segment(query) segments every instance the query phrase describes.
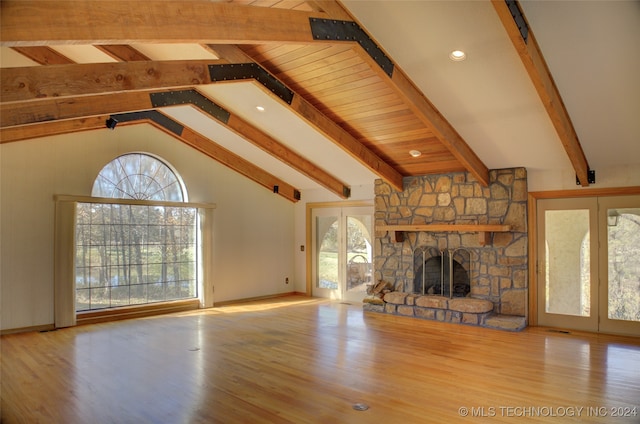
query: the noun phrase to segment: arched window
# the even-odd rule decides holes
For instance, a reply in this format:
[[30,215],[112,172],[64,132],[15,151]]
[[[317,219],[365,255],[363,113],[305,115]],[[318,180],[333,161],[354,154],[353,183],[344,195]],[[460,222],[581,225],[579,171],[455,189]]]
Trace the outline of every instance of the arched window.
[[142,153],[130,153],[119,157],[104,166],[94,182],[92,196],[98,198],[95,202],[78,203],[76,211],[75,298],[76,312],[193,298],[197,297],[197,235],[198,209],[187,204],[181,205],[187,198],[185,188],[176,172],[164,162],[153,156]]
[[145,200],[170,201],[182,202],[187,201],[186,191],[175,171],[162,161],[148,154],[140,153],[129,153],[121,156],[108,163],[100,172],[93,185],[92,196],[97,197]]

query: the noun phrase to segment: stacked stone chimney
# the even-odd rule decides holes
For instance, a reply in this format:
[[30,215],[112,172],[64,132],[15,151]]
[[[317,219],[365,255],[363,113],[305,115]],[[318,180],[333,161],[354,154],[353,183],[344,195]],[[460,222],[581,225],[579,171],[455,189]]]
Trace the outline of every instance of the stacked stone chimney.
[[375,213],[376,225],[416,224],[506,224],[512,226],[509,232],[493,233],[487,244],[482,245],[477,233],[407,231],[403,241],[397,243],[388,231],[376,231],[375,248],[375,280],[391,283],[396,291],[413,292],[415,274],[414,263],[414,251],[419,248],[433,247],[439,250],[464,248],[473,254],[469,271],[471,288],[470,297],[491,301],[494,306],[493,312],[503,315],[526,316],[528,259],[527,215],[527,186],[526,171],[523,167],[490,171],[490,183],[488,187],[483,186],[469,173],[464,172],[442,175],[434,175],[406,178],[403,191],[398,191],[381,180],[376,181],[375,192]]

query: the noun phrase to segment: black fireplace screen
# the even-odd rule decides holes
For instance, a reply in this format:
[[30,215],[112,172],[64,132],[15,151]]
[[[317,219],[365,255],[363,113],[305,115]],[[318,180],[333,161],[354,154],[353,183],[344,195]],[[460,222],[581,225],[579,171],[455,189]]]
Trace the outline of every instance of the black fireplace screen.
[[414,251],[414,283],[413,292],[425,295],[438,295],[448,297],[467,297],[470,292],[470,285],[471,253],[463,248],[440,250],[433,248],[420,248]]

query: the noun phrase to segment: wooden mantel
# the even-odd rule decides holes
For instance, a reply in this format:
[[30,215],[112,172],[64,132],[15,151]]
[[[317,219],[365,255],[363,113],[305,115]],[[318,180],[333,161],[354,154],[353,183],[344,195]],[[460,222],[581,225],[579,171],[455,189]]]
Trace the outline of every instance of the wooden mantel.
[[490,234],[496,232],[508,232],[512,229],[510,225],[498,224],[413,224],[388,225],[376,225],[376,231],[386,231],[390,232],[391,239],[401,243],[404,239],[404,232],[477,232],[479,236],[479,243],[483,246],[489,243],[490,239]]

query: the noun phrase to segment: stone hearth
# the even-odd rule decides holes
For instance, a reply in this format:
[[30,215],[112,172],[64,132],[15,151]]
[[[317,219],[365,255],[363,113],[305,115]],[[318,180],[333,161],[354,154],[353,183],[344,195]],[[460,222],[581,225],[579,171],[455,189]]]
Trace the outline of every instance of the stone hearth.
[[478,325],[482,325],[487,317],[493,310],[493,303],[487,300],[468,298],[449,298],[441,296],[429,295],[419,295],[411,293],[391,292],[384,296],[385,307],[385,312],[390,313],[408,316],[413,316],[447,322],[459,322]]
[[[390,232],[376,230],[375,281],[386,281],[394,288],[383,299],[365,301],[365,309],[388,313],[476,325],[489,326],[493,323],[506,323],[510,330],[522,328],[526,321],[528,257],[527,252],[528,239],[526,229],[527,191],[526,172],[524,168],[491,170],[489,187],[482,186],[471,174],[464,172],[449,174],[406,178],[404,191],[398,191],[382,180],[376,181],[375,211],[376,227],[384,225],[465,224],[477,225],[502,224],[510,226],[510,231],[492,233],[486,244],[473,232],[406,231],[403,238],[397,238]],[[463,297],[448,298],[448,293],[431,289],[432,296],[418,290],[416,280],[421,278],[423,259],[416,259],[416,252],[460,251],[468,252],[468,259],[458,260],[459,266],[468,276],[470,287]],[[482,303],[482,312],[463,311],[459,309],[472,308]]]
[[519,331],[527,325],[524,317],[502,315],[498,315],[493,312],[493,303],[485,300],[466,297],[450,298],[434,295],[421,295],[413,293],[395,292],[389,292],[382,298],[371,298],[365,299],[363,310],[433,320],[442,322],[466,324],[513,331]]

